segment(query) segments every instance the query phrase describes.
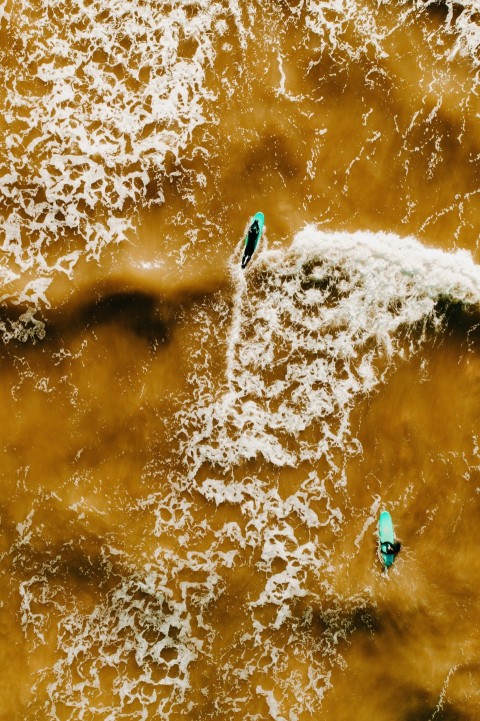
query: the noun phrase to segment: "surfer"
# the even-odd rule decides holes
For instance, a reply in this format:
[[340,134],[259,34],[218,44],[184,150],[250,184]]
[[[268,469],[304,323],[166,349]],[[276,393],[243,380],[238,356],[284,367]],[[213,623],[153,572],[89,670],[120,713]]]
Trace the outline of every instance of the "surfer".
[[381,543],[381,549],[382,553],[397,556],[401,548],[401,544],[397,541],[393,543],[387,541]]
[[256,247],[260,232],[260,228],[257,218],[251,225],[248,231],[245,248],[242,259],[241,266],[243,270],[247,265],[251,258]]

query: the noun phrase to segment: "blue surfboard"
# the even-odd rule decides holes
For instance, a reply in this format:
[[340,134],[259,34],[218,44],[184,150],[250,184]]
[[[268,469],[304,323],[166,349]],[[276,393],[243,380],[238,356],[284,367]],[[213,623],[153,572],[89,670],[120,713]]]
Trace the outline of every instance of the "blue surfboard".
[[264,214],[261,212],[257,212],[252,218],[244,243],[244,250],[241,265],[243,269],[246,267],[257,247],[263,231],[264,223]]
[[390,512],[384,511],[380,513],[378,528],[379,544],[379,555],[383,565],[387,568],[393,564],[395,557],[394,553],[386,553],[387,548],[386,543],[392,544],[395,542],[395,538],[393,524]]

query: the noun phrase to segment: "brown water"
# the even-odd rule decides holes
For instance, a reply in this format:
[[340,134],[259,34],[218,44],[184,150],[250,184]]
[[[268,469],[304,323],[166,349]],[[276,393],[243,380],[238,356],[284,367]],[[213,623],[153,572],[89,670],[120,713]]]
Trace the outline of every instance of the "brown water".
[[[180,719],[465,721],[480,718],[480,563],[475,530],[480,520],[480,356],[479,179],[478,18],[471,4],[238,0],[116,3],[112,0],[7,1],[1,19],[2,59],[0,178],[2,197],[2,438],[0,719],[116,720]],[[390,510],[403,549],[390,572],[383,572],[375,550],[378,513]],[[266,234],[247,272],[240,272],[241,242],[250,217],[260,209],[266,216]]]

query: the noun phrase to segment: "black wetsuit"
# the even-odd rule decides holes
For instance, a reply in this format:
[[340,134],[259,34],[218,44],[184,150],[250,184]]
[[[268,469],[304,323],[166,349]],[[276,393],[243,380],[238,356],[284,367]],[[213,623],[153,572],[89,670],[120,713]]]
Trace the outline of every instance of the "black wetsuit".
[[401,546],[399,542],[394,542],[393,544],[389,542],[382,542],[381,545],[381,549],[384,554],[388,554],[389,555],[391,554],[395,556],[399,553]]
[[255,220],[250,227],[248,233],[247,240],[244,251],[242,259],[241,267],[245,268],[252,256],[256,246],[258,239],[260,231],[258,220]]

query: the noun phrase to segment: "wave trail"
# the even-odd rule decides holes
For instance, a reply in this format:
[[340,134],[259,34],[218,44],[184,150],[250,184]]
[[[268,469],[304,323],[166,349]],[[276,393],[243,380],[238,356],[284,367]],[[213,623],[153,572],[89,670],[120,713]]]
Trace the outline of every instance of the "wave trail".
[[288,251],[265,251],[250,274],[233,271],[237,289],[229,346],[226,384],[216,399],[209,393],[198,398],[197,428],[186,448],[193,479],[204,462],[225,469],[260,456],[277,467],[327,459],[334,468],[332,453],[359,450],[350,433],[350,411],[357,398],[374,390],[397,357],[404,357],[420,348],[427,326],[441,327],[441,315],[436,308],[442,298],[472,306],[480,303],[480,269],[467,251],[448,253],[422,246],[417,240],[384,233],[325,233],[310,225],[297,235]]

